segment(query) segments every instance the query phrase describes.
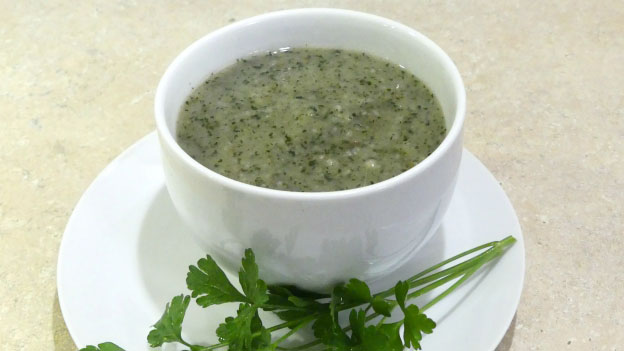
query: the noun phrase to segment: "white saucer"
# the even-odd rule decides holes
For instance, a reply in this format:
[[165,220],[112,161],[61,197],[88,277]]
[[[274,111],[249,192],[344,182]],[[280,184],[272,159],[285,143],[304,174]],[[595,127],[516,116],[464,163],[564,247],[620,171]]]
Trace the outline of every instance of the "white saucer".
[[[79,201],[67,225],[60,249],[58,265],[58,292],[61,308],[69,331],[78,347],[111,340],[129,351],[148,350],[146,338],[151,326],[161,317],[165,304],[174,296],[186,292],[185,278],[188,265],[192,264],[205,255],[194,243],[177,217],[165,188],[156,134],[152,133],[139,141],[114,160],[94,181]],[[474,351],[494,350],[506,332],[518,305],[524,278],[524,243],[519,223],[510,202],[494,177],[470,152],[464,151],[456,191],[441,228],[418,255],[396,273],[373,284],[373,290],[388,286],[448,257],[484,243],[512,235],[519,240],[500,260],[477,275],[426,313],[439,324],[432,334],[424,337],[422,344],[424,351],[444,351],[453,350]],[[192,341],[217,342],[213,332],[225,317],[235,313],[235,305],[224,305],[203,310],[192,303],[185,321],[186,336]],[[269,315],[265,324],[276,322]],[[176,350],[172,347],[163,350]]]

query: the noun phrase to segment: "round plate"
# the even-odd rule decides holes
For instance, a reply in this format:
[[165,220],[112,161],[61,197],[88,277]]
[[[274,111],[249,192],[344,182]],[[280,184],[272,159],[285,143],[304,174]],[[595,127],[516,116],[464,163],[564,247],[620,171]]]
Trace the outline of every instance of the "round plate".
[[[184,283],[188,266],[205,255],[194,243],[176,214],[165,187],[156,134],[152,133],[139,141],[114,160],[95,180],[83,195],[70,218],[63,237],[58,260],[58,293],[61,307],[69,332],[78,346],[111,341],[128,350],[150,350],[145,338],[151,327],[160,317],[166,304],[173,296],[188,292]],[[475,351],[494,350],[510,325],[520,299],[524,275],[524,245],[521,230],[513,208],[497,181],[473,155],[464,150],[456,191],[441,227],[436,234],[413,259],[395,273],[371,284],[373,292],[386,287],[448,257],[484,243],[512,235],[519,240],[504,256],[474,276],[457,290],[426,312],[438,324],[433,334],[424,336],[422,346],[424,351],[443,351],[452,350]],[[212,307],[207,311],[191,303],[184,325],[185,335],[191,342],[214,343],[217,337],[209,334],[229,315],[235,314],[236,306],[231,304]],[[267,314],[263,317],[266,326],[277,322],[274,316]],[[432,297],[431,293],[414,302],[423,302]],[[163,350],[177,350],[171,344]]]

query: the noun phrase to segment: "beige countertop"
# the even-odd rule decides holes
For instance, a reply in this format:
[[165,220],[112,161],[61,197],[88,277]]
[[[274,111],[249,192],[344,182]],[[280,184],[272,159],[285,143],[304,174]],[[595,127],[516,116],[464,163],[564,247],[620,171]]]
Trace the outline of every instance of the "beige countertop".
[[61,316],[56,290],[56,262],[63,229],[79,197],[99,172],[118,154],[154,128],[152,109],[155,88],[168,63],[187,45],[207,33],[232,21],[273,10],[297,7],[328,6],[356,9],[388,17],[412,26],[437,42],[456,62],[466,82],[468,107],[464,144],[493,172],[514,204],[525,235],[527,263],[525,287],[517,315],[499,350],[623,350],[624,342],[624,2],[618,1],[316,1],[197,2],[105,1],[94,3],[60,0],[40,2],[0,1],[0,296],[0,350],[74,350],[74,346]]

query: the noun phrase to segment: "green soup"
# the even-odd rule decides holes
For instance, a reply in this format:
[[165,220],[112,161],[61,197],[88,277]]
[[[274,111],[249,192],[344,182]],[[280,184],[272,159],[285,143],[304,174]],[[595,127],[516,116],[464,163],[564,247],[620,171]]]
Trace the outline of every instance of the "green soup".
[[429,155],[440,144],[446,133],[445,121],[439,103],[430,90],[416,77],[399,66],[364,53],[344,50],[300,48],[248,57],[213,75],[203,84],[195,88],[182,107],[177,124],[177,140],[181,147],[202,165],[232,179],[267,188],[305,192],[342,190],[366,186],[393,177],[412,167]]

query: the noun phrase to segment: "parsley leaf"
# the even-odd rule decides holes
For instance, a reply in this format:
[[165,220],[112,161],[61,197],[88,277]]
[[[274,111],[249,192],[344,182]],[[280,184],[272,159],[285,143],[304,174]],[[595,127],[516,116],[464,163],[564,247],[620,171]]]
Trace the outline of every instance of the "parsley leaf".
[[410,345],[417,350],[421,350],[420,342],[422,339],[422,333],[430,334],[435,326],[437,325],[423,313],[419,309],[416,305],[405,306],[405,300],[406,300],[409,288],[409,283],[402,281],[398,281],[394,289],[396,300],[404,314],[404,342],[406,347],[410,347]]
[[394,289],[396,300],[401,309],[404,310],[405,308],[405,302],[409,288],[409,284],[407,282],[403,281],[398,281]]
[[252,349],[262,351],[267,350],[276,350],[276,345],[271,345],[271,333],[264,327],[257,311],[252,319],[250,327],[252,334],[259,333],[259,336],[252,338]]
[[394,323],[390,323],[381,325],[379,329],[382,333],[386,335],[387,339],[387,346],[386,350],[391,351],[389,350],[396,351],[400,351],[404,350],[403,343],[400,336],[400,328],[403,323],[401,321]]
[[270,294],[273,295],[287,298],[287,297],[295,295],[296,294],[293,294],[289,288],[289,286],[283,285],[268,285],[267,288]]
[[323,311],[328,311],[328,305],[317,302],[316,299],[319,298],[328,297],[328,295],[309,292],[292,286],[282,285],[269,285],[268,288],[269,293],[267,303],[262,308],[265,310],[272,311],[281,319],[285,321],[293,321],[305,318],[312,313]]
[[411,346],[417,350],[421,350],[420,342],[422,339],[422,333],[430,334],[436,326],[435,322],[427,317],[424,313],[422,313],[416,305],[409,305],[403,310],[405,315],[404,324],[404,340],[406,348]]
[[288,299],[270,294],[265,306],[264,304],[262,307],[264,311],[276,311],[287,310],[294,306]]
[[166,305],[164,313],[160,319],[149,333],[147,339],[151,347],[156,347],[168,342],[178,342],[182,341],[181,333],[182,325],[187,308],[190,302],[190,296],[180,295],[175,297]]
[[288,298],[288,301],[292,303],[294,306],[299,307],[309,307],[318,303],[312,300],[308,300],[300,298],[295,296],[292,296]]
[[249,350],[251,347],[252,336],[251,327],[251,321],[257,310],[248,304],[240,304],[237,313],[237,317],[227,317],[224,322],[219,325],[216,332],[220,342],[225,342],[229,343],[229,351],[236,351]]
[[349,344],[349,338],[340,326],[338,322],[338,313],[337,306],[342,303],[345,292],[345,286],[340,284],[333,289],[329,306],[329,313],[326,312],[321,314],[317,320],[313,323],[312,328],[314,332],[314,336],[322,341],[322,343],[335,349],[346,348]]
[[361,309],[357,311],[354,308],[349,315],[349,321],[352,332],[351,339],[352,343],[356,345],[362,343],[364,331],[366,327],[365,325],[366,321],[366,312]]
[[[388,337],[377,328],[372,325],[363,329],[363,332],[361,336],[362,342],[353,349],[355,351],[381,351],[379,350],[387,351],[392,350],[388,348]],[[402,350],[402,348],[398,350]]]
[[387,324],[379,326],[372,325],[366,326],[366,311],[361,309],[356,312],[356,310],[351,310],[349,317],[350,326],[352,330],[351,343],[353,351],[377,351],[381,350],[388,351],[402,351],[403,347],[398,330],[402,322],[391,324]]
[[[268,310],[286,309],[292,307],[300,307],[302,308],[309,307],[311,311],[317,310],[322,305],[315,300],[321,298],[329,297],[329,295],[311,293],[301,289],[294,288],[295,293],[291,292],[291,287],[274,285],[268,287],[268,291],[269,291],[267,303],[276,307],[262,308]],[[300,295],[296,293],[301,293]]]
[[360,303],[364,303],[368,302],[372,299],[370,289],[366,283],[358,279],[352,278],[344,287],[344,299],[349,302]]
[[390,317],[391,315],[391,311],[393,307],[389,302],[382,298],[378,296],[377,296],[372,299],[371,304],[372,307],[375,312],[386,317]]
[[272,284],[268,285],[268,289],[271,294],[273,294],[287,297],[290,296],[295,296],[306,299],[315,300],[325,298],[329,298],[330,296],[329,294],[319,293],[302,289],[298,287],[293,285],[288,285]]
[[255,255],[251,249],[246,249],[244,258],[242,260],[242,266],[239,272],[239,280],[243,291],[249,302],[250,302],[256,305],[260,305],[264,303],[268,300],[266,283],[258,277],[258,267],[255,261]]
[[225,274],[212,258],[208,254],[207,257],[201,259],[197,262],[197,266],[190,266],[186,281],[188,287],[192,292],[192,297],[196,299],[197,304],[203,307],[207,307],[211,305],[229,302],[247,302],[247,300],[230,282]]
[[281,320],[286,321],[292,321],[302,319],[306,317],[310,314],[310,312],[306,310],[284,310],[282,311],[278,311],[274,312]]
[[345,349],[349,344],[349,338],[339,325],[335,324],[332,316],[328,313],[324,313],[313,323],[312,328],[314,332],[314,336],[321,341],[324,345],[329,346],[331,350],[340,349]]
[[[227,317],[224,322],[219,325],[216,332],[220,342],[229,343],[228,350],[233,351],[264,350],[271,350],[271,334],[264,327],[258,313],[257,308],[249,304],[244,303],[239,305],[236,317]],[[254,336],[255,332],[259,335]]]
[[125,351],[125,350],[113,343],[109,342],[105,342],[98,345],[97,346],[89,345],[79,350],[82,351]]

